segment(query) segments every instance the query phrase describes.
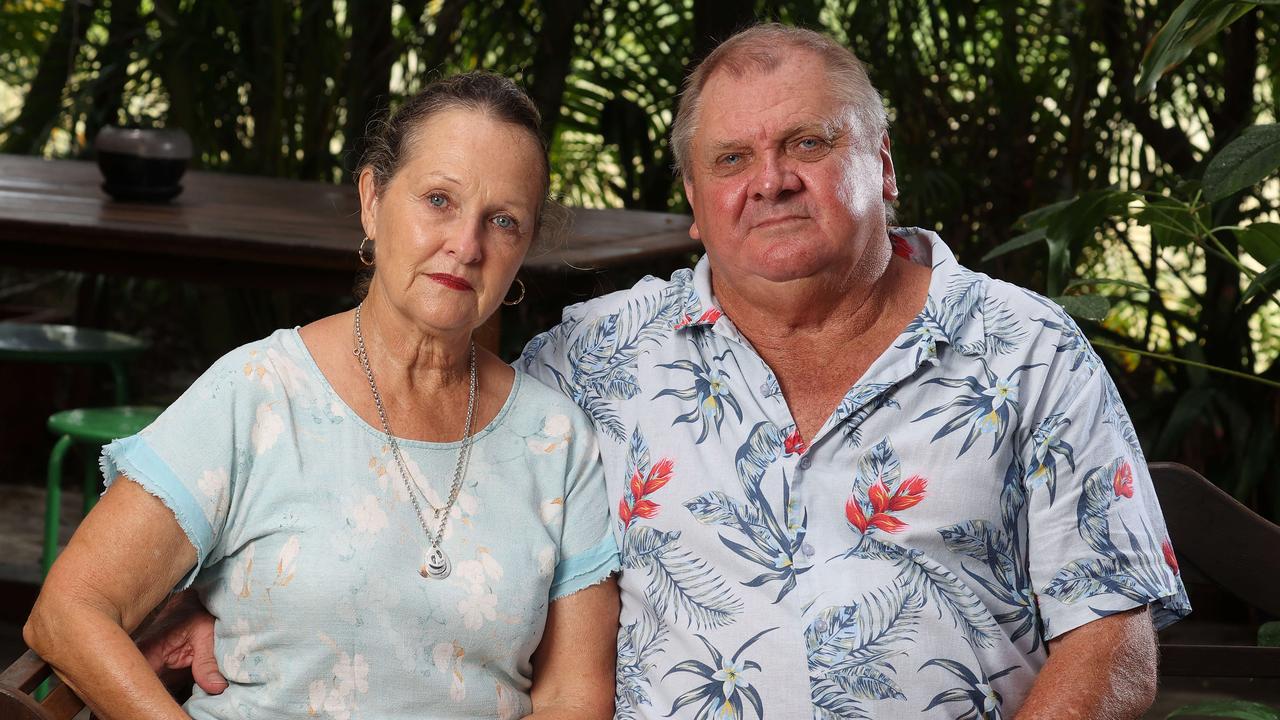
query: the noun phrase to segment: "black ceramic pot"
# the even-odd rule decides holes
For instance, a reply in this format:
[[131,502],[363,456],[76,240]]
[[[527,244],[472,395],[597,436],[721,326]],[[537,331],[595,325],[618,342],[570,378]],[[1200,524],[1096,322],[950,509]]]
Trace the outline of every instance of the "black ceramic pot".
[[94,144],[97,162],[104,178],[103,189],[107,194],[120,201],[164,202],[178,195],[182,190],[180,179],[192,154],[192,148],[189,136],[181,129],[125,128],[108,126],[99,131]]

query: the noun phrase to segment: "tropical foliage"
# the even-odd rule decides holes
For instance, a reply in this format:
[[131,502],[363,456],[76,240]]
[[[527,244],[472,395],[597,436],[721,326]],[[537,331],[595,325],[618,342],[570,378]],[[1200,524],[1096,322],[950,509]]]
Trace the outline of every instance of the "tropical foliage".
[[[827,29],[866,59],[891,111],[893,149],[903,197],[898,213],[904,222],[938,230],[967,265],[1053,296],[1076,315],[1115,376],[1149,457],[1185,461],[1273,517],[1280,517],[1280,306],[1274,298],[1280,282],[1280,124],[1280,4],[1274,1],[1162,0],[1055,2],[1048,0],[829,0],[825,2],[672,0],[524,0],[478,3],[461,0],[249,0],[109,0],[70,2],[0,0],[0,151],[75,156],[87,153],[99,128],[108,123],[178,124],[193,135],[206,168],[339,181],[351,167],[361,132],[372,115],[439,73],[481,67],[512,75],[526,84],[548,121],[556,190],[576,204],[671,210],[685,209],[671,166],[669,131],[682,75],[715,41],[752,19],[767,18]],[[711,432],[733,405],[691,367],[694,395],[712,403],[689,418]],[[583,388],[602,397],[629,392],[624,378],[603,371]],[[138,289],[137,299],[173,294]]]

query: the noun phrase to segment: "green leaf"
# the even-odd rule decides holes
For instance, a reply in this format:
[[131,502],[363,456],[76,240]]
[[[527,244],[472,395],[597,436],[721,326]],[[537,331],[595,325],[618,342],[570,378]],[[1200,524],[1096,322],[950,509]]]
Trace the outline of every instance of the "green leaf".
[[1236,236],[1239,243],[1248,253],[1260,262],[1264,267],[1268,267],[1280,261],[1280,223],[1253,223],[1236,232]]
[[1088,320],[1101,321],[1105,319],[1110,308],[1110,303],[1105,297],[1097,295],[1068,295],[1051,298],[1060,305],[1072,316]]
[[1177,7],[1153,38],[1142,59],[1140,76],[1135,94],[1138,99],[1143,99],[1153,93],[1160,77],[1187,58],[1196,48],[1254,8],[1254,3],[1225,0],[1186,0]]
[[1106,220],[1119,214],[1127,214],[1127,207],[1137,196],[1132,192],[1104,189],[1084,192],[1068,205],[1048,219],[1046,229],[1047,238],[1051,241],[1055,240],[1067,242],[1076,247],[1091,239],[1099,226]]
[[1259,703],[1237,700],[1227,700],[1196,704],[1179,708],[1169,714],[1166,718],[1199,716],[1204,717],[1235,718],[1239,720],[1280,720],[1280,714],[1273,708]]
[[1257,645],[1265,647],[1280,647],[1280,621],[1271,621],[1262,624],[1259,628]]
[[1146,292],[1155,292],[1153,289],[1146,285],[1132,281],[1122,279],[1106,278],[1080,278],[1070,282],[1065,289],[1069,290],[1077,287],[1086,286],[1109,285],[1118,285]]
[[1003,255],[1018,249],[1032,245],[1045,240],[1045,228],[1041,227],[1036,227],[1030,231],[1022,234],[994,248],[981,258],[981,262],[985,262],[989,260]]
[[[1137,222],[1150,228],[1153,239],[1159,246],[1177,248],[1185,247],[1197,237],[1199,229],[1188,205],[1172,198],[1159,198],[1146,203],[1135,217]],[[1202,213],[1202,223],[1207,215],[1207,207]]]
[[1246,289],[1241,298],[1241,303],[1248,302],[1256,293],[1263,292],[1274,294],[1280,290],[1280,260],[1256,276]]
[[1280,124],[1269,124],[1250,127],[1220,151],[1209,163],[1204,174],[1203,183],[1208,200],[1215,201],[1222,199],[1237,191],[1258,183],[1280,170]]
[[1019,218],[1015,224],[1016,227],[1032,228],[1046,224],[1048,220],[1074,203],[1077,198],[1071,198],[1047,205],[1028,212]]

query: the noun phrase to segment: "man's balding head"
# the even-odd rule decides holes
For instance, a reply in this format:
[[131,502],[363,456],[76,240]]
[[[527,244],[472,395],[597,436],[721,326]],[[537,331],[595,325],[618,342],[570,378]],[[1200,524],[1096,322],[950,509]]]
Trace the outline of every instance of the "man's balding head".
[[687,78],[672,133],[673,150],[678,170],[683,174],[688,174],[693,138],[697,128],[702,90],[713,76],[722,72],[738,77],[751,73],[769,73],[778,69],[789,53],[810,52],[825,61],[827,80],[832,94],[848,106],[852,132],[868,145],[876,145],[887,127],[887,118],[880,95],[871,84],[863,64],[853,53],[825,35],[810,30],[769,23],[755,26],[735,34],[712,51]]

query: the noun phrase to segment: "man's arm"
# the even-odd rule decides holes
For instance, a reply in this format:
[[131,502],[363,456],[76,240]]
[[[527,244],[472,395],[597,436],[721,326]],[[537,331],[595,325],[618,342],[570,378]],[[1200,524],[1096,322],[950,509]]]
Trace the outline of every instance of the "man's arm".
[[1150,707],[1156,694],[1158,653],[1155,634],[1148,607],[1144,606],[1092,621],[1048,642],[1048,660],[1040,672],[1027,699],[1016,715],[1016,720],[1060,719],[1115,720],[1132,720],[1138,718]]

